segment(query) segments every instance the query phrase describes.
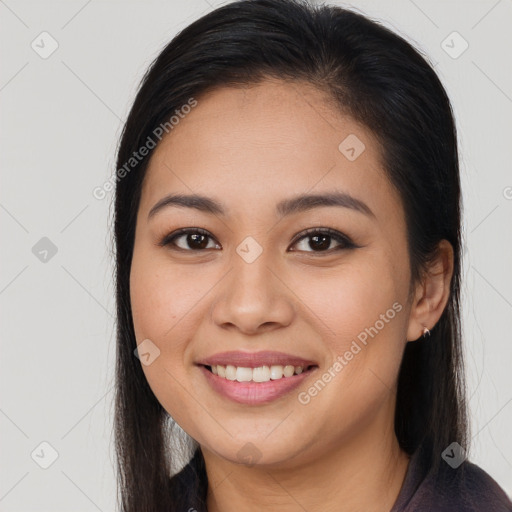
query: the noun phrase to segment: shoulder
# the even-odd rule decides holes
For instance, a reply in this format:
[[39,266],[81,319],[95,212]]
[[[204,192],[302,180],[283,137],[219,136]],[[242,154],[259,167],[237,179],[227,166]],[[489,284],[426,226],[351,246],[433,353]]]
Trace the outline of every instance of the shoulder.
[[428,508],[421,508],[422,511],[451,512],[512,512],[512,503],[504,491],[490,475],[477,465],[466,460],[462,465],[455,469],[446,465],[436,474],[427,475],[422,485],[424,502],[429,504]]

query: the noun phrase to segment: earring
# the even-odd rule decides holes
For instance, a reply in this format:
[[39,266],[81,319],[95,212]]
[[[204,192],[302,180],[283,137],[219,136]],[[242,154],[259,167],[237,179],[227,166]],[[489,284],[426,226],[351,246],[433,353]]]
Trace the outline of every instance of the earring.
[[423,338],[429,338],[430,336],[430,330],[426,327],[424,327],[423,332]]

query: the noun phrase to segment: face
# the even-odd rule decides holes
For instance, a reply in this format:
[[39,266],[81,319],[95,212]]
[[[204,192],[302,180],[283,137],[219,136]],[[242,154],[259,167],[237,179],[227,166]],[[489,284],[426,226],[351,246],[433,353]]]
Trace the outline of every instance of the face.
[[[220,88],[198,99],[198,103],[159,144],[151,159],[143,186],[137,222],[130,282],[132,310],[137,343],[144,343],[150,354],[142,367],[153,393],[176,422],[208,452],[235,462],[252,460],[261,464],[297,464],[347,446],[372,431],[392,430],[396,382],[407,334],[408,319],[409,265],[404,214],[398,194],[388,181],[381,165],[378,143],[369,130],[335,110],[322,93],[308,85],[267,81],[247,88]],[[179,194],[203,196],[213,203],[161,200]],[[293,201],[300,195],[319,196],[316,200]]]

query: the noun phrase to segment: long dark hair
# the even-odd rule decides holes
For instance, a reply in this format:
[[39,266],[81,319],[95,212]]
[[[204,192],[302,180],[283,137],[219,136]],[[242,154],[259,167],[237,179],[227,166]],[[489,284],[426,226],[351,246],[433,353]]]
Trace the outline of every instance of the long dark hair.
[[128,168],[126,164],[170,116],[193,98],[200,103],[200,95],[216,87],[253,84],[270,77],[297,83],[306,82],[329,94],[335,108],[368,127],[378,139],[383,168],[399,193],[405,210],[412,285],[420,280],[426,264],[435,256],[438,242],[446,238],[454,249],[454,270],[449,301],[428,341],[407,343],[398,379],[395,431],[401,448],[410,454],[422,445],[432,469],[438,467],[442,451],[454,440],[467,449],[468,431],[462,362],[459,295],[461,272],[461,201],[456,131],[450,102],[440,81],[427,59],[397,34],[357,12],[334,6],[312,5],[302,0],[247,0],[234,2],[210,12],[184,29],[161,51],[144,76],[123,130],[118,150],[114,224],[116,259],[117,343],[115,430],[120,507],[126,512],[187,510],[192,507],[203,511],[208,484],[201,452],[198,447],[186,471],[170,479],[170,463],[175,454],[167,450],[169,439],[165,429],[169,416],[152,393],[134,351],[136,346],[129,295],[129,279],[141,186],[152,151]]

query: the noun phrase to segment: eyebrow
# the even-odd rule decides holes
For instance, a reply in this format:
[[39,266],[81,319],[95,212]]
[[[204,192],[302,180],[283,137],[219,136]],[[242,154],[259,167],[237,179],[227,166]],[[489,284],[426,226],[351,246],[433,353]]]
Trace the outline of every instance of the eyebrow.
[[[375,219],[375,215],[369,207],[362,201],[346,193],[336,192],[330,192],[321,194],[302,194],[279,202],[276,206],[276,212],[278,216],[282,217],[297,213],[307,211],[319,207],[329,207],[333,206],[351,209],[359,212]],[[197,194],[170,194],[159,200],[151,209],[148,215],[148,220],[160,211],[168,207],[183,207],[195,209],[204,212],[226,217],[227,213],[221,203],[214,199],[209,197]]]

